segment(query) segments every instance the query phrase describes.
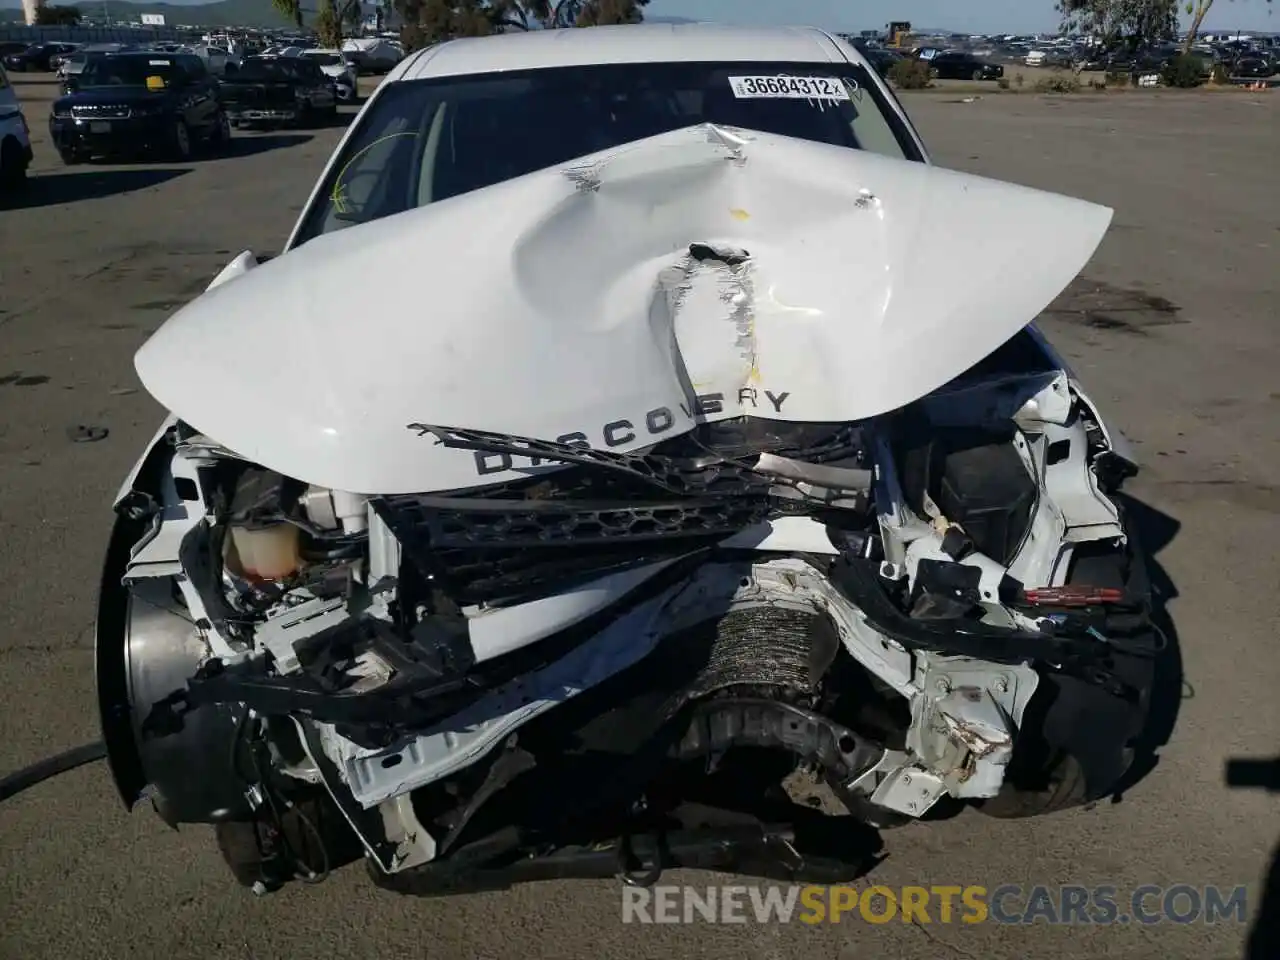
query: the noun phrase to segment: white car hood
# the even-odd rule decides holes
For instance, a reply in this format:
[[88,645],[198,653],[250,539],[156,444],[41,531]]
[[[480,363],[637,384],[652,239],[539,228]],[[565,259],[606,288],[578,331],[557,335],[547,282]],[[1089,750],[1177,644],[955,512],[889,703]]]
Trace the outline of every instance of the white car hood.
[[[413,423],[465,427],[546,439],[583,438],[595,448],[635,450],[689,429],[698,421],[748,415],[795,421],[848,421],[885,413],[929,393],[982,358],[1032,320],[1086,264],[1110,224],[1111,210],[1084,201],[862,151],[704,125],[667,134],[321,237],[214,288],[174,314],[137,353],[136,370],[151,395],[188,423],[247,458],[304,481],[370,495],[450,489],[511,478],[500,459],[479,472],[476,454],[442,447]],[[737,264],[690,255],[696,244],[747,252]],[[1037,222],[1034,240],[1020,228]]]

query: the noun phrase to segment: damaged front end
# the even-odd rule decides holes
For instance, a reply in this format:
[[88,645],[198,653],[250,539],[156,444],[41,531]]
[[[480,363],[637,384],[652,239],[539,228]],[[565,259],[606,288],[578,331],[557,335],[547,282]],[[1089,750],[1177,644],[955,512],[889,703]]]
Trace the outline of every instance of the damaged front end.
[[[692,866],[829,882],[856,877],[876,853],[875,830],[968,802],[998,816],[1045,812],[1102,797],[1122,778],[1144,719],[1157,651],[1141,554],[1114,494],[1136,467],[1065,366],[1027,322],[1076,273],[1100,238],[1106,219],[1010,186],[1058,215],[1076,245],[969,324],[986,280],[950,292],[950,343],[929,343],[930,321],[892,304],[923,307],[924,265],[910,259],[897,217],[925,196],[1007,198],[996,184],[898,160],[830,157],[811,145],[696,130],[657,138],[618,164],[596,157],[590,191],[556,170],[462,197],[446,211],[412,211],[239,271],[169,323],[138,357],[144,383],[174,412],[120,494],[98,615],[98,694],[113,771],[127,805],[149,796],[168,823],[216,823],[222,850],[240,881],[262,891],[364,856],[377,882],[413,894],[485,889],[537,878],[614,875],[645,884],[669,866]],[[508,240],[516,267],[500,313],[477,311],[478,334],[419,333],[390,365],[417,379],[327,368],[320,402],[281,414],[295,430],[274,436],[201,388],[258,371],[196,369],[180,360],[218,319],[231,321],[329,260],[447,234],[487,203],[526,211],[529,226]],[[654,183],[678,195],[631,245],[666,255],[605,251],[596,280],[613,290],[644,290],[638,304],[577,323],[551,289],[521,280],[521,265],[548,268],[565,218],[583,243],[632,203],[654,204]],[[787,155],[812,159],[816,190],[869,181],[852,244],[890,266],[838,276],[838,230],[807,257],[769,228],[775,171],[795,169]],[[517,363],[519,342],[493,355],[494,336],[533,337],[542,325],[545,358],[565,350],[564,377],[536,389]],[[757,211],[767,227],[715,231],[712,213],[680,206],[685,185],[718,209]],[[337,321],[316,290],[313,335]],[[258,313],[260,357],[282,332]],[[467,343],[487,339],[484,365],[466,358]],[[496,400],[476,380],[508,387]],[[583,356],[615,365],[583,370]],[[530,428],[499,433],[501,419]]]

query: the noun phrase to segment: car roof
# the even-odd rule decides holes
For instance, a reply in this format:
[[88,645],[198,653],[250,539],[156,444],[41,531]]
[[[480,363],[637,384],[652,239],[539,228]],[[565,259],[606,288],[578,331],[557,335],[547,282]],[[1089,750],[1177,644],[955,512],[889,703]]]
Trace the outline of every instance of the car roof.
[[194,57],[196,55],[187,53],[150,50],[125,50],[123,51],[103,51],[100,55],[113,59],[130,59],[155,58],[169,59]]
[[570,29],[519,31],[487,37],[457,39],[440,44],[412,56],[388,79],[403,80],[555,67],[652,62],[747,61],[823,63],[862,62],[859,53],[820,29],[809,27],[751,27],[714,24],[648,24]]

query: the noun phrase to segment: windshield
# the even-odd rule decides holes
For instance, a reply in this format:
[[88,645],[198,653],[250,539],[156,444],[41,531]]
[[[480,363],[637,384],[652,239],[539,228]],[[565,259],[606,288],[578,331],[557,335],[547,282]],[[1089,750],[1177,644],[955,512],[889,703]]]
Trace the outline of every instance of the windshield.
[[298,64],[278,59],[261,59],[251,58],[244,61],[242,65],[235,75],[237,80],[260,81],[275,81],[288,80],[298,77],[303,71]]
[[340,65],[344,62],[340,55],[323,53],[325,54],[306,53],[302,55],[312,61],[324,66]]
[[915,160],[923,160],[903,123],[862,67],[850,63],[651,63],[558,68],[402,82],[388,85],[377,97],[346,146],[303,223],[296,242],[456,196],[619,145],[706,122],[754,130]]
[[145,86],[151,89],[164,89],[183,73],[174,60],[163,56],[100,56],[89,59],[81,74],[80,87],[112,86]]

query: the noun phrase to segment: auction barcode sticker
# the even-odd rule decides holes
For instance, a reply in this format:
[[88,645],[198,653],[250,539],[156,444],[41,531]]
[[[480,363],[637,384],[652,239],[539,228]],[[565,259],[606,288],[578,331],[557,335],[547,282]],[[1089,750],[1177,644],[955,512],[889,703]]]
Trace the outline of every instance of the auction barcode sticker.
[[829,77],[773,76],[732,76],[728,79],[735,98],[821,99],[851,101],[851,95],[843,80]]

